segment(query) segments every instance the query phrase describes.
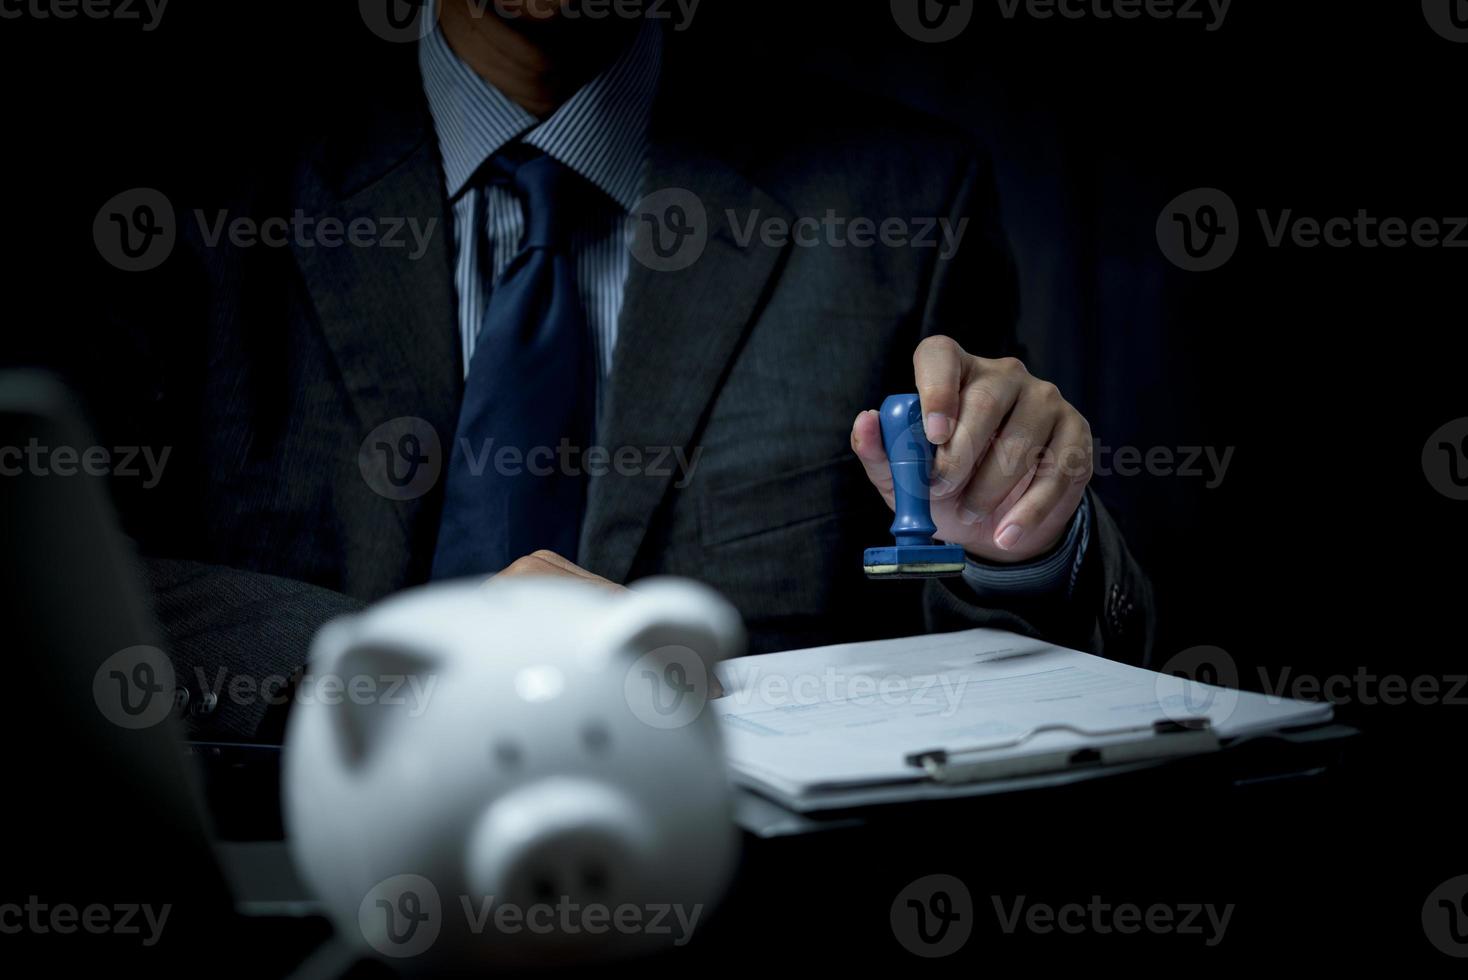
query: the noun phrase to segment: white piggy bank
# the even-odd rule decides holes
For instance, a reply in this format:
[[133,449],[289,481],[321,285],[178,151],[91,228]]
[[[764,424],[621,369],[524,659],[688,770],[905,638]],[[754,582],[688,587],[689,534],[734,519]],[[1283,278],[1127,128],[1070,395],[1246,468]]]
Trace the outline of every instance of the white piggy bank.
[[414,590],[324,627],[316,638],[285,739],[283,787],[287,833],[297,868],[324,904],[342,938],[415,969],[574,962],[683,944],[727,883],[737,847],[726,774],[712,712],[703,710],[714,663],[742,652],[743,630],[735,609],[709,589],[683,580],[648,580],[624,595],[568,580],[522,579],[485,584],[451,583]]

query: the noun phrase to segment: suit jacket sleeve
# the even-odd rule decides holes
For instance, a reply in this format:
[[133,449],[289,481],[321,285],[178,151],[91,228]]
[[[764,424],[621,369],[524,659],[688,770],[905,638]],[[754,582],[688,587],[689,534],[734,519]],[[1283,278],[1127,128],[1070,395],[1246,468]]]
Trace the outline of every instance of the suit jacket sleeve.
[[[984,606],[962,578],[929,581],[924,594],[926,620],[929,630],[944,631],[983,626],[1006,629],[1133,664],[1149,663],[1155,631],[1155,613],[1151,583],[1129,551],[1117,525],[1094,492],[1090,491],[1094,522],[1090,542],[1071,595],[1005,599],[1004,609]],[[1026,356],[1017,334],[1018,296],[1016,269],[999,220],[994,177],[986,156],[973,153],[956,176],[954,200],[948,219],[952,228],[963,228],[960,245],[951,257],[936,259],[922,326],[922,336],[948,335],[969,351],[982,357]]]
[[272,744],[281,742],[286,714],[315,632],[328,620],[363,609],[363,602],[327,589],[275,576],[182,560],[144,558],[142,564],[167,650],[175,666],[176,686],[186,692],[187,703],[183,711],[189,738],[213,741],[254,741]]

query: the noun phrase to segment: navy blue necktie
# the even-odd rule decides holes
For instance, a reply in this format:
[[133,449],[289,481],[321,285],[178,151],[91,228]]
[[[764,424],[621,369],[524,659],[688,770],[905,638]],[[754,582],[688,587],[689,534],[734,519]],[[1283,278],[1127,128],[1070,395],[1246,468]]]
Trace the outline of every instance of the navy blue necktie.
[[446,483],[446,493],[432,573],[434,579],[495,573],[522,556],[544,548],[575,560],[586,499],[587,478],[580,463],[594,433],[596,385],[594,353],[577,286],[575,262],[570,248],[570,223],[576,212],[589,205],[592,186],[558,161],[521,143],[497,153],[486,165],[485,183],[501,185],[517,196],[524,209],[525,232],[520,249],[493,285],[469,368]]

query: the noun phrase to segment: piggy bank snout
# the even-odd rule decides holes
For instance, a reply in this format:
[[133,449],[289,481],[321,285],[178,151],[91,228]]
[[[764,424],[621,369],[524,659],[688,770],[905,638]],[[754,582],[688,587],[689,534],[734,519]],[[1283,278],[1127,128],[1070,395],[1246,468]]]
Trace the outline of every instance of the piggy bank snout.
[[639,895],[646,884],[643,874],[654,857],[654,844],[646,832],[650,822],[631,798],[612,786],[585,778],[559,778],[541,781],[512,791],[491,803],[476,828],[467,857],[466,879],[475,893],[525,907],[562,902],[588,903],[621,901]]

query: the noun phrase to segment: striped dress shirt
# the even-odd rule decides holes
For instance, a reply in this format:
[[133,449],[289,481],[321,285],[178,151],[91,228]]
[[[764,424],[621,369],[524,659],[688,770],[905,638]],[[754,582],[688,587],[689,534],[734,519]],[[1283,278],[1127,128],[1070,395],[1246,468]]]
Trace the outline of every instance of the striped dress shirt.
[[[648,127],[661,71],[663,38],[659,25],[649,20],[619,57],[542,122],[519,106],[459,60],[437,28],[422,39],[419,51],[420,70],[439,145],[447,192],[453,214],[458,321],[463,363],[467,374],[492,286],[517,253],[525,225],[522,203],[504,187],[477,184],[475,175],[494,154],[517,139],[548,154],[606,193],[607,208],[582,215],[571,237],[580,294],[590,328],[602,383],[610,373],[630,259],[631,216],[640,198],[648,147]],[[1061,544],[1049,555],[1034,562],[1000,567],[968,560],[963,579],[980,596],[1070,595],[1089,540],[1090,506],[1084,501]]]
[[647,151],[647,129],[661,69],[662,35],[655,22],[647,22],[619,58],[542,122],[501,93],[456,56],[437,28],[422,40],[419,57],[425,92],[436,130],[453,217],[459,332],[465,372],[469,367],[492,286],[517,253],[525,225],[522,203],[505,187],[483,185],[474,180],[483,163],[516,139],[548,154],[605,193],[607,207],[581,215],[569,241],[577,269],[578,287],[590,329],[601,378],[609,374],[629,264],[630,215],[638,203]]

